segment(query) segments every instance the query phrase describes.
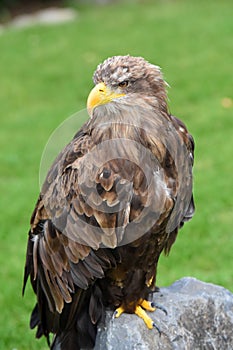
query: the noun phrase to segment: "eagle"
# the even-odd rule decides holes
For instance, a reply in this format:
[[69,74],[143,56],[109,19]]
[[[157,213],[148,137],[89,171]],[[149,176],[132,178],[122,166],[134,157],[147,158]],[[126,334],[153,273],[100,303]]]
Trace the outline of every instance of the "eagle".
[[36,337],[46,336],[50,350],[69,350],[90,348],[94,347],[98,323],[103,322],[106,309],[112,309],[114,319],[124,313],[137,314],[149,329],[156,327],[149,313],[156,309],[156,305],[152,302],[152,295],[156,290],[156,271],[159,258],[162,252],[168,254],[176,238],[178,231],[194,214],[193,179],[194,141],[183,122],[171,114],[168,109],[166,90],[167,86],[159,67],[150,63],[143,58],[127,55],[108,58],[98,66],[93,76],[94,86],[87,99],[87,110],[90,117],[65,148],[59,154],[49,170],[31,218],[27,247],[23,289],[23,294],[29,276],[37,301],[30,318],[30,328],[37,328]]

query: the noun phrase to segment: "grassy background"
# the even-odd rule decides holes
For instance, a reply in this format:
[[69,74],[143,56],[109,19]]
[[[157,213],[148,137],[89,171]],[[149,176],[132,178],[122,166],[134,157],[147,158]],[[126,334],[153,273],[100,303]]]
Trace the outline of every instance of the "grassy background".
[[85,108],[86,98],[92,86],[92,74],[97,64],[105,58],[117,54],[141,55],[150,61],[161,65],[166,79],[171,86],[169,93],[171,111],[186,122],[196,141],[195,184],[196,216],[180,233],[169,258],[161,258],[158,275],[158,285],[168,285],[183,276],[188,275],[225,286],[233,291],[233,236],[232,232],[233,220],[232,183],[233,115],[232,101],[224,98],[232,98],[233,14],[233,2],[224,0],[166,1],[145,1],[96,7],[79,6],[79,16],[76,22],[50,27],[35,27],[19,30],[7,29],[0,36],[0,108],[1,112],[0,145],[0,156],[1,176],[0,180],[1,202],[0,207],[1,223],[0,238],[1,242],[0,269],[1,292],[0,297],[0,349],[46,349],[45,341],[34,341],[34,333],[28,330],[28,321],[34,298],[28,287],[25,299],[21,299],[21,288],[29,219],[39,192],[39,165],[44,146],[53,130],[66,118],[78,110]]

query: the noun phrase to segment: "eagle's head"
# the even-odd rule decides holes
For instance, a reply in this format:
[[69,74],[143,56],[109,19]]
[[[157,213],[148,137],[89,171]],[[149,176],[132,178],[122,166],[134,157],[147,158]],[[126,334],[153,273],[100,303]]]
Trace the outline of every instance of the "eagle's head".
[[95,86],[89,95],[87,102],[87,108],[90,115],[92,115],[93,110],[98,106],[113,102],[121,103],[131,105],[148,103],[153,106],[159,103],[166,106],[166,85],[159,67],[148,62],[143,57],[133,57],[128,55],[126,56],[114,56],[105,60],[103,63],[99,64],[93,76],[93,79]]

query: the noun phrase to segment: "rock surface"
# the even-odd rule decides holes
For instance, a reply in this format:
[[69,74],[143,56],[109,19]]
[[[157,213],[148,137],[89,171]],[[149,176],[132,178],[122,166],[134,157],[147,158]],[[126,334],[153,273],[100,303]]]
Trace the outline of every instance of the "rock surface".
[[143,321],[135,315],[123,314],[117,319],[112,320],[112,312],[107,312],[105,326],[101,326],[98,332],[95,350],[204,350],[233,350],[233,294],[224,288],[187,277],[176,282],[169,287],[165,288],[161,288],[159,292],[154,294],[153,301],[167,309],[167,315],[159,309],[152,313],[148,313],[159,327],[161,331],[161,337],[156,329],[151,330],[147,329]]

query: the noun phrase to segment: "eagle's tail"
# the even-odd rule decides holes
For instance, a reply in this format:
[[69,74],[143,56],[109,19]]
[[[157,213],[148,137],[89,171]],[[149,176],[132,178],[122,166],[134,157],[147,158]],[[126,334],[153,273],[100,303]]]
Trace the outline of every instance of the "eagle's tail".
[[[104,321],[105,311],[102,301],[103,299],[102,292],[96,281],[92,286],[85,290],[78,289],[74,295],[71,303],[65,303],[64,307],[61,314],[50,312],[45,296],[42,294],[43,300],[39,297],[39,302],[35,307],[31,315],[30,326],[31,329],[37,327],[36,337],[39,338],[44,335],[46,337],[51,350],[71,350],[90,349],[94,348],[97,331],[97,326],[99,322]],[[50,343],[50,336],[51,332],[55,334],[51,346]]]
[[58,335],[56,335],[50,349],[53,350],[74,350],[89,349],[93,349],[95,342],[95,338],[91,339],[89,334],[87,335],[84,334],[82,338],[78,331],[74,328],[70,330],[65,332],[65,331]]
[[97,326],[100,321],[103,321],[105,312],[102,302],[102,293],[96,282],[92,287],[85,291],[82,291],[81,300],[79,295],[77,306],[79,307],[75,307],[75,300],[70,304],[66,304],[66,308],[63,312],[60,322],[60,326],[61,332],[58,331],[55,336],[51,346],[51,350],[69,350],[90,349],[94,348],[97,331]]

